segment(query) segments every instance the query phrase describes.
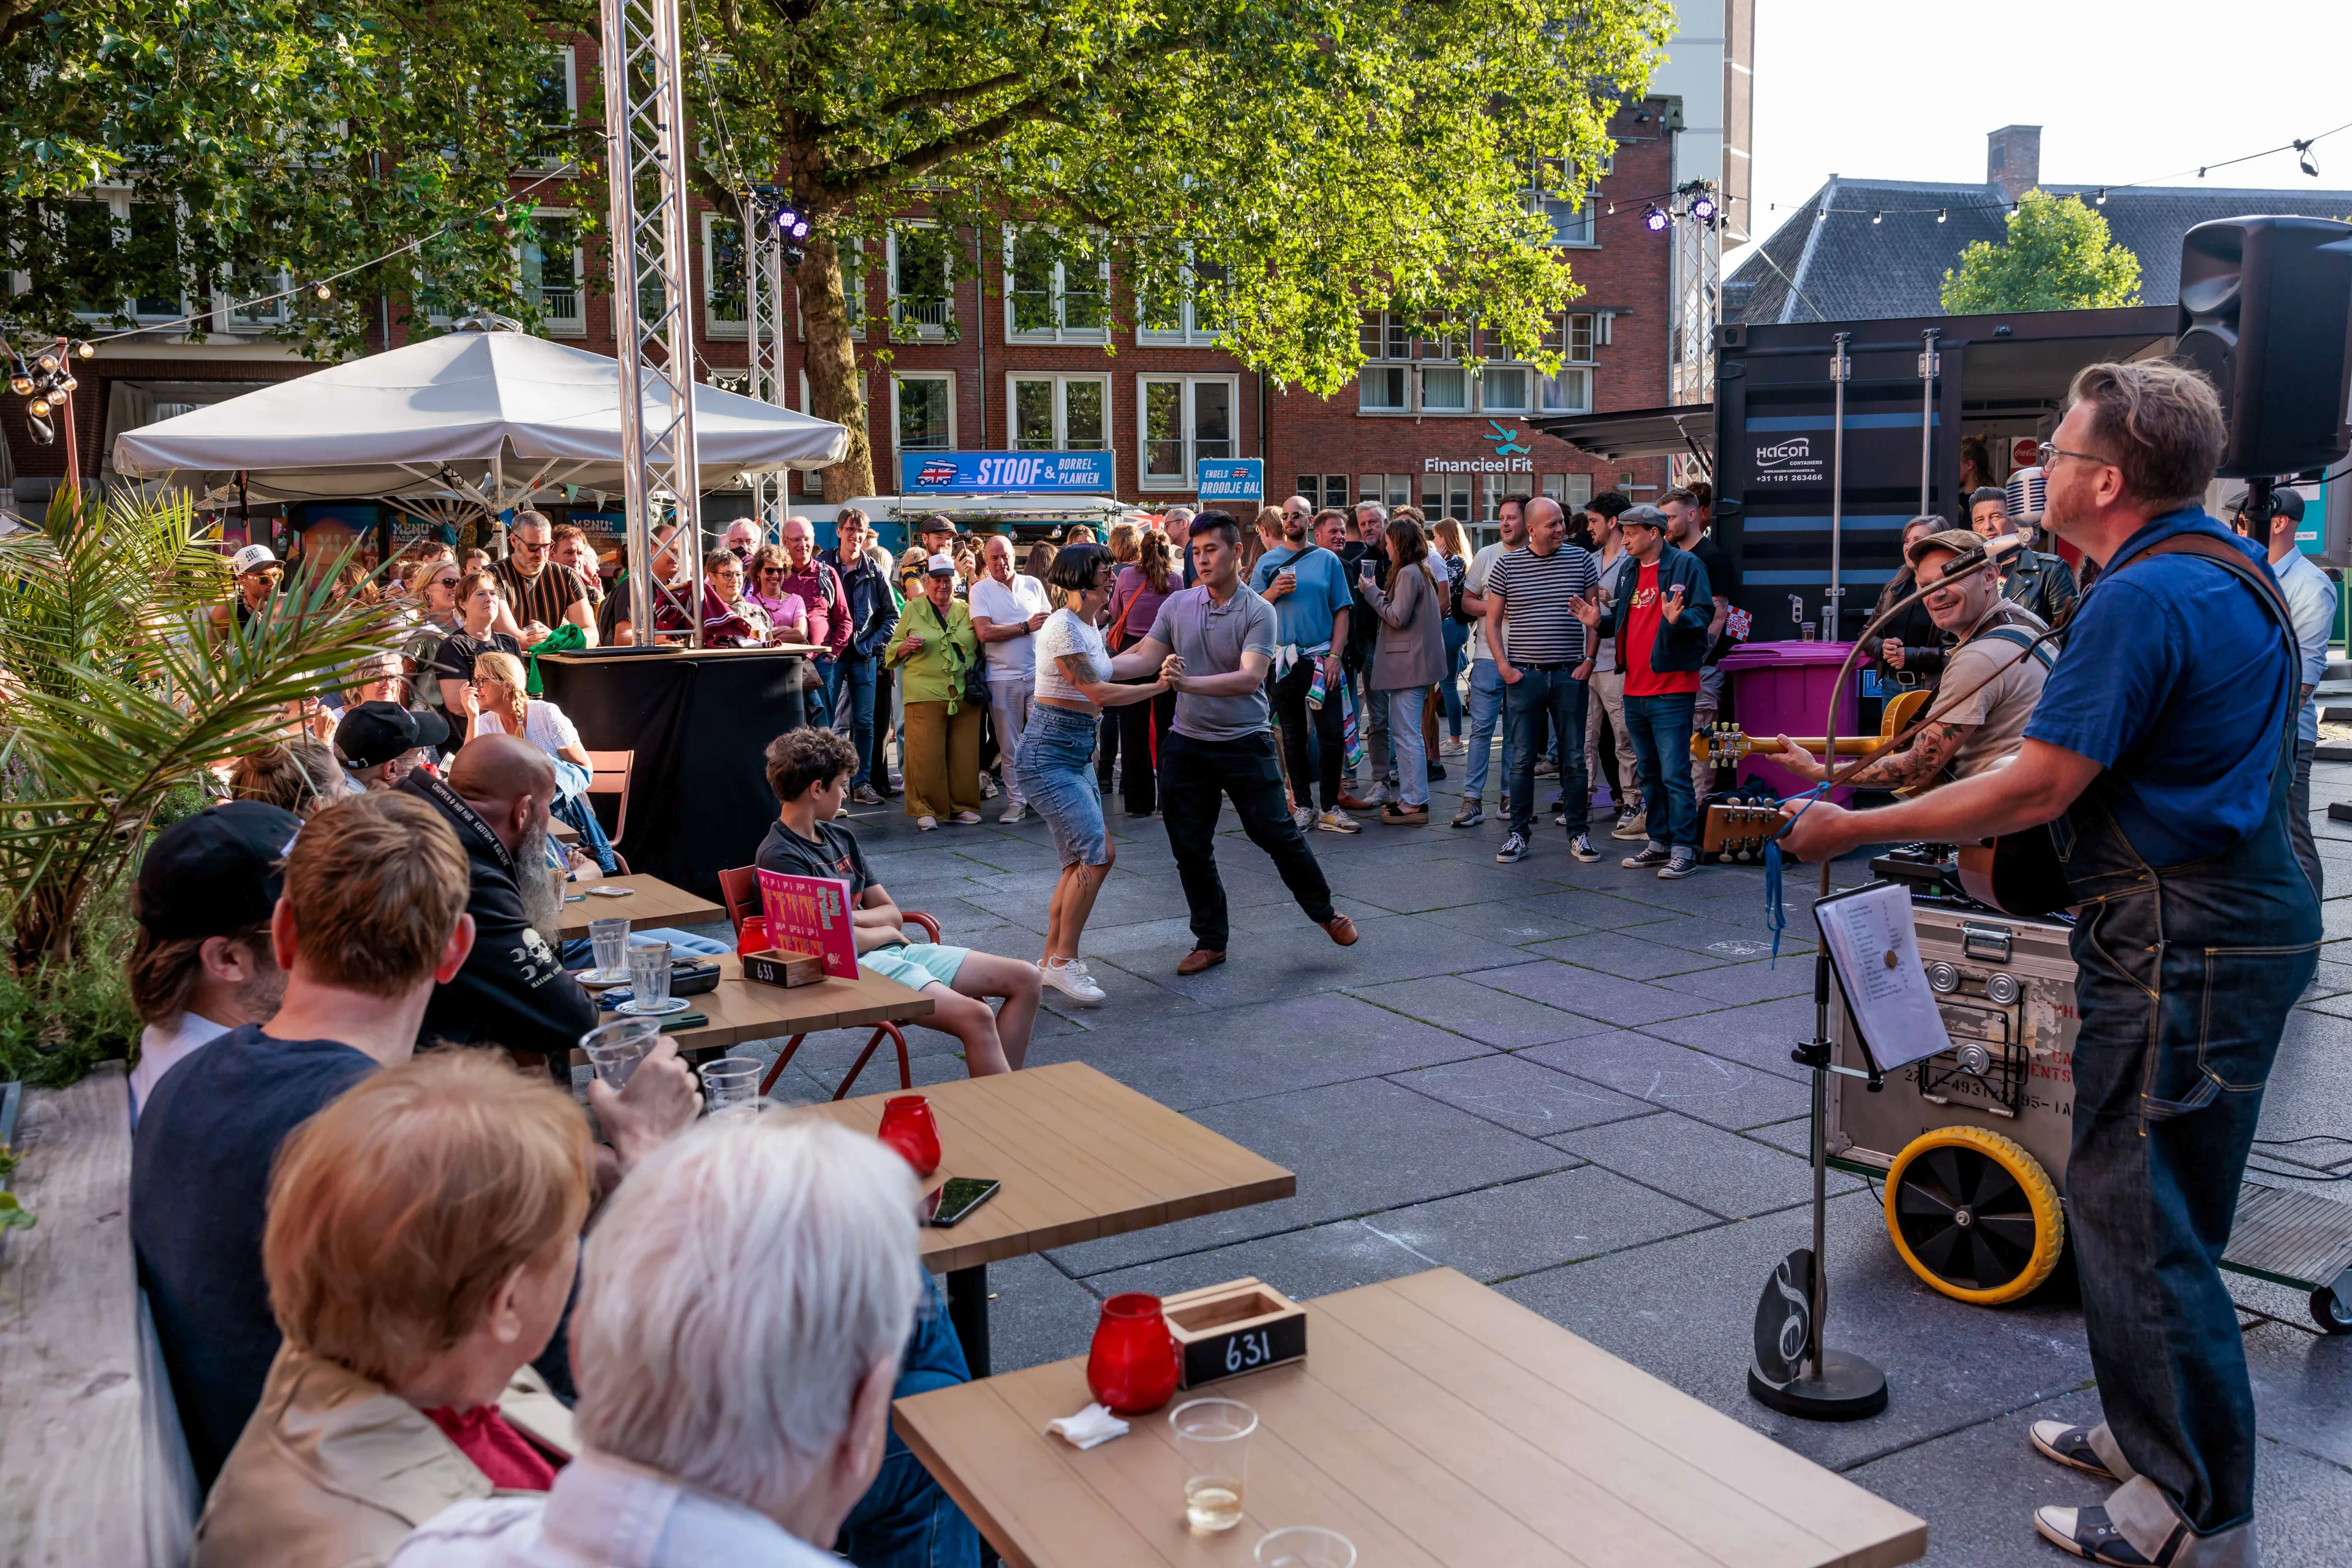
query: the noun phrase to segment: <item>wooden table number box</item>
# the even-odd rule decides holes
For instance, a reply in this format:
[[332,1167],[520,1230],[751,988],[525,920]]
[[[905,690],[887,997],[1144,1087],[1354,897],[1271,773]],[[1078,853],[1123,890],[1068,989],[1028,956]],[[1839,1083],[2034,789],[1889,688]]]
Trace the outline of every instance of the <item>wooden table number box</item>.
[[814,953],[774,950],[740,954],[742,977],[746,980],[781,987],[794,987],[816,983],[825,978],[823,958]]
[[1307,1319],[1300,1306],[1254,1277],[1167,1297],[1162,1303],[1163,1316],[1181,1352],[1181,1387],[1192,1390],[1207,1383],[1305,1358]]

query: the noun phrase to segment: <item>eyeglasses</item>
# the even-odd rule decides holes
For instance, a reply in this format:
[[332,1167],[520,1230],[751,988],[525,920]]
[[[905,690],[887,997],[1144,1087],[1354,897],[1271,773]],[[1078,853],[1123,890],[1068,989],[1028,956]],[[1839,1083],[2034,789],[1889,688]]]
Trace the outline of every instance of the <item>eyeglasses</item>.
[[519,539],[514,542],[517,551],[527,551],[536,553],[544,552],[551,548],[551,542],[539,542]]
[[454,590],[461,581],[461,577],[452,576],[434,578],[429,585]]
[[2095,455],[2058,448],[2051,442],[2039,443],[2036,449],[2038,462],[2045,470],[2052,467],[2054,458],[2072,458],[2103,466],[2116,466],[2111,460]]

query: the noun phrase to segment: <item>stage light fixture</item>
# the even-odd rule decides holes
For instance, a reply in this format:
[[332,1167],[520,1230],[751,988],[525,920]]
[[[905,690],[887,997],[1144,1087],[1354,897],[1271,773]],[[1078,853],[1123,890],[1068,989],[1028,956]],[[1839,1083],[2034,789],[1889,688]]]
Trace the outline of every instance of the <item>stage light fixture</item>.
[[1693,217],[1705,221],[1712,218],[1717,210],[1716,202],[1711,196],[1702,194],[1694,198],[1688,210]]
[[1647,208],[1643,216],[1643,224],[1652,232],[1663,232],[1669,226],[1671,220],[1667,213],[1654,205]]

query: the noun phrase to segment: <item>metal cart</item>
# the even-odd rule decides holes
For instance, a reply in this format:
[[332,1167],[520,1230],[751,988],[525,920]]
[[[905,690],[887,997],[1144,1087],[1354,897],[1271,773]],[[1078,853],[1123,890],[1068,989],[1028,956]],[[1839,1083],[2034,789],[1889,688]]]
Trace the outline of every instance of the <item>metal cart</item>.
[[[1832,1075],[1826,1142],[1832,1166],[1883,1182],[1887,1233],[1900,1258],[1926,1284],[1956,1300],[1991,1306],[2024,1298],[2057,1268],[2064,1246],[2063,1204],[2053,1173],[2063,1178],[2071,1144],[2073,1052],[2078,1022],[2067,923],[2012,917],[1960,898],[1919,892],[1915,873],[1914,920],[1921,956],[1954,1047],[1888,1077],[1875,1092],[1861,1076]],[[2352,1206],[2303,1190],[2243,1185],[2223,1268],[2310,1292],[2312,1317],[2326,1333],[2352,1333]],[[1858,1073],[1866,1064],[1842,1000],[1832,996],[1833,1061]],[[1873,868],[1911,872],[1880,861]]]

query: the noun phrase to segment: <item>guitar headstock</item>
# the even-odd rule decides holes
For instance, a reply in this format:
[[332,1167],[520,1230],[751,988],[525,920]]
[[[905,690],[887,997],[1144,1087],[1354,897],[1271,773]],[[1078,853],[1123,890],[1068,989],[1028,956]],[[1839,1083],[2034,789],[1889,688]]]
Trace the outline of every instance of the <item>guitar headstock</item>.
[[1690,750],[1693,760],[1719,767],[1735,765],[1757,749],[1757,743],[1744,733],[1736,722],[1718,722],[1692,735]]
[[1738,862],[1760,862],[1764,846],[1780,831],[1782,817],[1779,805],[1717,803],[1707,807],[1703,841],[1704,850]]

